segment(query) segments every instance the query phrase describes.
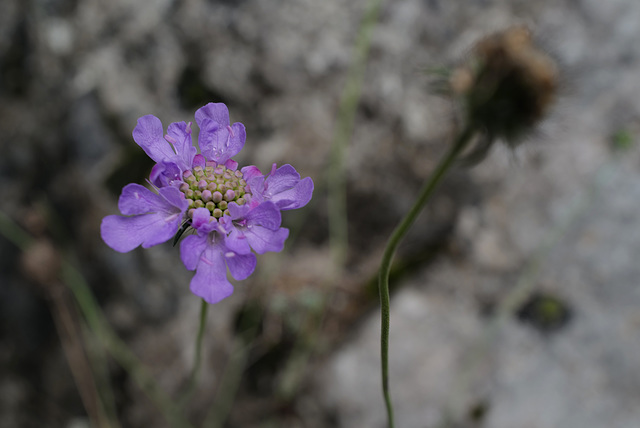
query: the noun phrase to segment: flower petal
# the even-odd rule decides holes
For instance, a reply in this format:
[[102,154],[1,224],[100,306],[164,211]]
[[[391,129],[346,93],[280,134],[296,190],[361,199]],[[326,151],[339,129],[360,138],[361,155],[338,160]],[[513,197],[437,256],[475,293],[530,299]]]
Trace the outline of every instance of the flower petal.
[[150,180],[153,185],[157,187],[161,187],[170,186],[173,181],[181,180],[181,170],[179,166],[175,163],[171,161],[164,160],[159,163],[155,164],[152,169],[150,175]]
[[205,118],[199,123],[200,131],[198,141],[201,152],[208,160],[213,160],[219,163],[223,163],[227,160],[220,160],[223,158],[229,136],[228,125],[224,126],[209,118]]
[[231,133],[227,148],[227,154],[229,158],[231,158],[239,153],[242,149],[245,143],[246,139],[246,131],[245,127],[242,123],[236,122],[231,127]]
[[163,129],[161,121],[156,117],[152,115],[147,115],[138,119],[137,124],[133,131],[133,136],[134,140],[147,154],[150,158],[159,163],[163,160],[173,158],[175,154],[171,146],[163,137]]
[[229,117],[229,112],[227,106],[223,103],[209,103],[196,111],[195,115],[196,121],[199,127],[202,128],[201,124],[203,120],[207,118],[212,120],[217,123],[221,126],[224,127],[228,126],[230,122]]
[[253,165],[249,165],[251,166],[243,167],[241,170],[242,174],[243,172],[243,177],[247,182],[252,179],[263,175],[259,168]]
[[225,259],[230,272],[234,279],[239,280],[243,280],[250,276],[255,269],[257,262],[256,256],[252,253],[242,255],[231,252],[227,252],[225,255]]
[[281,215],[279,210],[275,204],[269,201],[265,201],[252,209],[245,205],[239,206],[235,203],[230,203],[228,207],[232,220],[247,219],[247,227],[261,226],[271,230],[276,230],[280,227],[281,221]]
[[202,236],[196,235],[190,235],[185,237],[180,244],[180,254],[182,262],[188,270],[194,270],[197,266],[201,256],[208,244],[208,239],[206,235]]
[[127,217],[123,217],[115,215],[108,216],[104,218],[101,224],[101,235],[106,244],[118,252],[128,252],[140,245],[144,248],[148,248],[166,241],[172,238],[180,227],[181,216],[177,215],[167,218],[160,214],[156,213]]
[[265,181],[265,196],[268,198],[278,193],[289,189],[296,185],[300,181],[300,176],[292,165],[286,164],[277,169],[276,171],[268,176]]
[[161,196],[141,185],[132,183],[125,186],[123,189],[118,202],[118,207],[123,215],[131,215],[144,214],[152,212],[167,211],[171,210],[171,205]]
[[180,210],[180,212],[184,213],[188,206],[188,202],[185,198],[183,193],[175,187],[166,187],[158,189],[159,193],[172,207],[171,212],[175,212],[176,210]]
[[237,162],[232,159],[230,159],[225,162],[225,167],[230,170],[235,171],[236,171],[238,166],[238,162]]
[[210,160],[223,164],[242,150],[246,139],[246,131],[244,125],[240,123],[235,123],[230,127],[229,114],[226,104],[218,103],[209,103],[197,111],[195,117],[200,128],[199,145],[202,153]]
[[311,200],[314,188],[314,183],[310,177],[306,177],[299,182],[292,188],[281,192],[273,196],[270,200],[276,204],[280,210],[288,210],[300,208],[306,205]]
[[210,211],[206,208],[196,208],[193,212],[192,223],[192,227],[198,230],[199,235],[207,234],[212,231],[217,229],[218,227],[217,221],[211,215]]
[[169,125],[167,132],[167,140],[171,141],[177,154],[177,157],[180,161],[180,166],[183,170],[191,168],[193,159],[196,154],[197,150],[192,144],[191,129],[191,123],[177,122]]
[[196,273],[192,279],[190,285],[191,291],[196,295],[202,298],[208,303],[213,304],[218,302],[229,296],[233,293],[233,287],[227,279],[225,260],[218,246],[208,245],[201,255],[197,267]]
[[206,161],[203,155],[201,154],[196,154],[193,159],[192,163],[192,167],[193,167],[199,166],[203,168],[206,166]]
[[225,244],[229,250],[239,254],[247,254],[251,252],[250,246],[244,234],[240,231],[233,227],[230,233],[225,239]]
[[289,230],[285,228],[281,228],[275,231],[267,229],[263,227],[254,227],[245,231],[246,238],[250,246],[259,254],[263,254],[270,251],[275,252],[279,252],[284,248],[284,244],[289,234]]

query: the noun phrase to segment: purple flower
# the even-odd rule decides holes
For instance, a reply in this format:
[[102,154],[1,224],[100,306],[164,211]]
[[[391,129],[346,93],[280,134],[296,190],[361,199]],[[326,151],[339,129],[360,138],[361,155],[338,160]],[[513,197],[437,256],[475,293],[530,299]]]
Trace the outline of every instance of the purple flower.
[[309,176],[301,180],[295,168],[288,164],[282,166],[276,169],[276,165],[274,162],[270,174],[266,177],[263,176],[258,168],[254,166],[245,167],[242,171],[244,173],[252,193],[254,203],[259,203],[265,201],[271,201],[275,203],[280,210],[288,210],[300,208],[306,205],[311,199],[314,187],[313,182]]
[[156,163],[151,172],[149,181],[157,193],[137,184],[129,184],[124,188],[119,201],[120,212],[127,217],[111,215],[103,219],[101,233],[105,243],[117,251],[127,252],[141,245],[145,248],[167,241],[174,236],[178,239],[186,227],[196,232],[184,238],[180,246],[181,258],[187,269],[197,271],[191,282],[192,292],[212,304],[231,295],[233,287],[227,279],[227,269],[236,280],[246,279],[256,268],[256,254],[282,250],[289,233],[288,229],[281,228],[281,210],[300,208],[308,203],[314,190],[311,178],[302,178],[291,165],[285,165],[277,169],[275,164],[266,178],[255,165],[238,170],[238,163],[232,159],[244,146],[246,135],[244,125],[237,123],[230,125],[228,109],[224,104],[209,103],[196,112],[195,117],[200,130],[199,139],[200,155],[193,145],[191,123],[182,122],[172,123],[163,137],[163,125],[153,114],[140,118],[133,132],[133,139]]

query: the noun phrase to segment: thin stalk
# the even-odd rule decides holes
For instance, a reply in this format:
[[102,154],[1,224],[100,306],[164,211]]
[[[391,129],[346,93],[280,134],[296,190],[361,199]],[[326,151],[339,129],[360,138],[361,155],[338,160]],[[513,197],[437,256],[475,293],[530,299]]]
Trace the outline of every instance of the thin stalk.
[[195,344],[195,354],[193,367],[187,384],[187,388],[180,401],[181,406],[184,406],[188,401],[192,395],[195,389],[197,376],[198,376],[200,369],[202,357],[202,343],[206,322],[208,303],[202,298],[200,314],[199,327]]
[[347,237],[348,233],[346,175],[345,160],[347,156],[347,145],[353,131],[357,108],[359,103],[367,60],[371,44],[372,34],[377,22],[380,8],[381,0],[370,0],[359,28],[353,51],[354,59],[350,66],[340,102],[337,122],[334,134],[329,168],[328,185],[329,233],[332,258],[339,271],[344,265],[348,247]]
[[258,324],[253,324],[239,337],[234,342],[233,351],[222,374],[216,393],[215,399],[201,426],[205,428],[219,428],[224,426],[231,412],[236,395],[238,391],[243,374],[246,370],[253,342],[258,332]]
[[393,408],[389,389],[388,370],[390,315],[389,279],[391,266],[396,249],[433,193],[435,189],[470,140],[474,131],[468,126],[459,136],[449,151],[442,159],[420,192],[416,201],[410,210],[393,232],[386,246],[381,264],[379,278],[379,288],[381,307],[381,360],[382,386],[387,412],[389,428],[394,428]]

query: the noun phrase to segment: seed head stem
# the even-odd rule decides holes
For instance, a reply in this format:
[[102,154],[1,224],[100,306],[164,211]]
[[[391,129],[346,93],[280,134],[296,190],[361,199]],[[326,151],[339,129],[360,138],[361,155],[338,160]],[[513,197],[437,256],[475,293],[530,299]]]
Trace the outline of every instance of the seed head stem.
[[415,203],[393,232],[386,246],[380,268],[379,277],[379,289],[381,308],[381,358],[382,388],[386,406],[389,428],[394,428],[393,408],[389,388],[388,371],[389,349],[390,314],[389,277],[391,266],[396,249],[433,193],[436,188],[473,136],[475,130],[471,127],[467,127],[458,137],[454,144],[442,159],[421,190]]

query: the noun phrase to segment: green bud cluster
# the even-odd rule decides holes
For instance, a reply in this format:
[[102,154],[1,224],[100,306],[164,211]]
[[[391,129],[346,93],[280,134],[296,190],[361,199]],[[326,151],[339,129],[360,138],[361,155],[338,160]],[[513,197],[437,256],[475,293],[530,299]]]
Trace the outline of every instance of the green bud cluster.
[[229,215],[228,204],[234,202],[243,206],[250,198],[250,194],[246,189],[246,182],[241,171],[228,169],[223,165],[209,165],[205,167],[197,166],[183,173],[183,183],[179,186],[181,191],[189,203],[189,216],[191,217],[194,209],[203,207],[208,209],[214,218],[219,218],[225,215]]

